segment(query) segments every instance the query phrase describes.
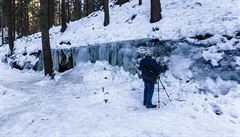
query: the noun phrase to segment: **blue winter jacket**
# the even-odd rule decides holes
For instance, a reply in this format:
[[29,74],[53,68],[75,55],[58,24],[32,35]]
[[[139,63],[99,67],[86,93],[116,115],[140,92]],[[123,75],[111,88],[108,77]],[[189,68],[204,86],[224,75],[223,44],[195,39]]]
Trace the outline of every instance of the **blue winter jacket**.
[[139,68],[142,72],[142,77],[144,82],[153,82],[155,83],[158,76],[159,76],[160,72],[160,67],[157,63],[156,60],[152,59],[150,56],[146,56],[145,58],[140,61],[140,68]]

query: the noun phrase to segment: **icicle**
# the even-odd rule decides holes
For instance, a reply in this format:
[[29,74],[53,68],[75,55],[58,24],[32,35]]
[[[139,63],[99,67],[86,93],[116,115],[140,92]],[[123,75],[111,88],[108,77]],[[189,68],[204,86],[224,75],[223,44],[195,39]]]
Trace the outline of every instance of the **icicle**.
[[99,51],[98,53],[99,49],[99,46],[92,46],[90,47],[89,48],[89,54],[90,60],[93,64],[94,63],[97,61],[95,60],[99,60]]
[[115,44],[111,46],[110,51],[110,59],[109,60],[110,64],[114,66],[117,65],[117,57],[118,49],[119,51],[117,44],[116,46]]
[[53,66],[53,70],[59,71],[59,58],[58,60],[59,56],[59,51],[55,49],[53,51],[52,49],[52,54]]
[[77,52],[76,48],[72,48],[71,50],[73,61],[73,67],[76,66]]
[[110,54],[109,50],[109,46],[105,45],[100,45],[99,50],[99,60],[104,60],[109,61],[109,54]]
[[77,52],[76,64],[80,63],[81,62],[85,62],[89,61],[89,57],[88,48],[86,47],[80,47]]
[[43,69],[43,56],[42,51],[39,56],[39,60],[37,64],[37,71],[42,71]]

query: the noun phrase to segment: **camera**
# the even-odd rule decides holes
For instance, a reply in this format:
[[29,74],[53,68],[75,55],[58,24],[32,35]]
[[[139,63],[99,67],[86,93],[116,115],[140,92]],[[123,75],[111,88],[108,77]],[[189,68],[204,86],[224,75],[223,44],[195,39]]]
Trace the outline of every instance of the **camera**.
[[167,65],[163,63],[159,63],[160,69],[160,73],[164,73],[168,70],[168,66]]

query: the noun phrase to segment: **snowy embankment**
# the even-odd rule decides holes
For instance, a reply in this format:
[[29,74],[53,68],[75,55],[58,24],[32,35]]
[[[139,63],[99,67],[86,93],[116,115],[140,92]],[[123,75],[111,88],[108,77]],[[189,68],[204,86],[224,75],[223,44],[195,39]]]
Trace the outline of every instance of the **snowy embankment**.
[[[162,80],[172,100],[171,103],[163,91],[160,91],[161,108],[149,110],[142,105],[143,82],[136,76],[131,75],[120,68],[110,66],[105,62],[98,62],[95,64],[87,63],[77,67],[69,71],[57,75],[55,82],[44,78],[42,73],[30,72],[9,69],[6,65],[0,63],[0,98],[1,102],[0,115],[0,131],[1,136],[8,137],[23,136],[50,137],[54,136],[58,137],[93,136],[105,137],[118,136],[139,136],[146,137],[150,136],[163,137],[223,137],[238,137],[240,134],[240,111],[239,107],[240,101],[240,85],[233,82],[230,83],[232,87],[228,87],[229,83],[220,80],[216,82],[209,80],[209,89],[211,90],[224,88],[228,89],[227,94],[214,97],[212,93],[205,92],[199,89],[201,83],[194,81],[187,82],[178,80],[172,75],[173,71],[167,71],[166,76]],[[153,100],[154,104],[157,104],[157,92],[155,92]]]

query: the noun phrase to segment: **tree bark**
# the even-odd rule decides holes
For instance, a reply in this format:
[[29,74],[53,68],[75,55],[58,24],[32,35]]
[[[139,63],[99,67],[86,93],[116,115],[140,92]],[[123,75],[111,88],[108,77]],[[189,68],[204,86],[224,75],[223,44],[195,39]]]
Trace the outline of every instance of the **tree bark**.
[[85,12],[85,16],[87,16],[92,13],[94,9],[93,8],[93,1],[91,0],[85,0],[85,6],[84,10]]
[[84,3],[85,7],[84,5],[85,9],[84,7],[85,15],[86,16],[90,15],[89,14],[89,0],[85,0],[85,5]]
[[62,18],[61,16],[62,20],[62,24],[61,22],[62,27],[61,28],[61,32],[64,32],[65,31],[67,27],[66,20],[66,4],[65,0],[62,0],[61,7],[61,14]]
[[4,22],[4,14],[3,16],[4,12],[2,7],[1,9],[1,33],[2,37],[1,35],[2,39],[2,45],[4,45],[4,27],[5,29]]
[[105,26],[109,25],[109,21],[110,23],[109,18],[109,0],[103,0],[103,4],[104,14],[104,26]]
[[151,12],[150,23],[154,23],[157,22],[162,19],[161,12],[161,5],[160,0],[151,0]]
[[24,13],[25,9],[24,11],[23,1],[20,0],[19,4],[20,8],[20,14],[19,12],[20,16],[18,19],[18,22],[17,27],[18,37],[22,37],[23,35],[23,23],[24,25],[23,21],[24,17]]
[[74,19],[77,20],[81,18],[81,0],[75,0],[74,5]]
[[26,35],[30,34],[29,33],[29,9],[28,4],[27,2],[26,9],[26,25],[25,23],[26,27]]
[[53,80],[54,76],[53,69],[53,65],[50,46],[49,34],[48,11],[48,0],[40,0],[40,24],[42,36],[42,51],[43,55],[44,67],[45,76],[50,76]]
[[58,16],[59,14],[58,18],[59,16],[58,21],[58,25],[60,25],[62,20],[62,16],[61,18],[62,14],[61,16],[62,12],[61,10],[62,8],[62,3],[61,5],[62,1],[57,1],[59,2],[58,5]]
[[14,26],[13,21],[13,0],[9,0],[7,1],[8,13],[8,24],[7,22],[8,26],[7,24],[8,28],[8,41],[10,52],[10,54],[13,54],[14,46],[14,41],[13,28],[13,24]]
[[51,28],[54,24],[55,18],[54,14],[55,16],[55,0],[48,0],[48,9],[49,17],[48,15],[49,19],[49,28]]
[[70,4],[69,0],[67,0],[66,4],[67,6],[67,22],[69,23],[71,20],[70,5]]
[[28,8],[28,2],[27,1],[23,1],[22,11],[23,9],[22,14],[23,19],[21,20],[23,20],[22,23],[23,21],[22,28],[22,34],[23,36],[27,36],[29,33],[29,24],[28,26],[29,21]]
[[20,30],[21,28],[21,18],[22,20],[21,14],[22,10],[21,12],[21,1],[18,2],[16,7],[18,8],[17,11],[19,12],[16,12],[16,27],[15,25],[16,28],[17,38],[19,38],[21,34]]
[[12,5],[13,3],[12,12],[13,16],[12,14],[13,18],[12,16],[13,28],[13,39],[15,40],[16,24],[15,22],[16,20],[15,16],[16,12],[15,13],[16,9],[16,5],[15,0],[13,0],[13,1]]

